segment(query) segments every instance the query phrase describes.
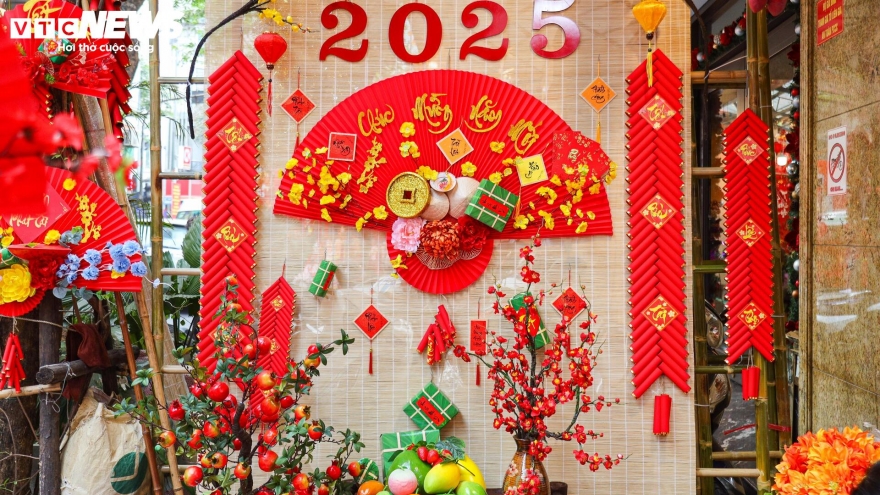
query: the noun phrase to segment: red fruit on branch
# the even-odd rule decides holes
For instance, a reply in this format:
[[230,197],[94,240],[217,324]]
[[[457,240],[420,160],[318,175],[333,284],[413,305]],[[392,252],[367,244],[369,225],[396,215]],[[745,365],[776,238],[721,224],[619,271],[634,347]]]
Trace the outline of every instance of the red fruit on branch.
[[339,479],[342,473],[340,468],[334,460],[333,463],[327,468],[326,473],[329,478],[334,481]]
[[204,384],[194,383],[189,386],[189,391],[190,389],[191,394],[197,398],[201,398],[204,397],[205,390],[204,388]]
[[158,438],[158,444],[164,448],[168,448],[172,446],[176,441],[176,436],[174,432],[170,431],[163,431]]
[[310,407],[303,404],[298,404],[294,410],[295,418],[297,423],[303,420],[309,421],[310,417]]
[[319,349],[317,345],[313,344],[308,347],[307,351],[307,355],[309,356],[313,356],[319,354]]
[[239,479],[245,479],[249,477],[251,473],[251,467],[244,463],[239,462],[236,466],[233,472],[234,476]]
[[168,409],[168,414],[170,418],[174,421],[180,421],[184,420],[185,416],[185,411],[180,401],[179,400],[175,400],[169,404]]
[[278,434],[278,430],[274,427],[265,431],[262,435],[262,439],[265,444],[270,446],[274,445],[277,441]]
[[246,345],[242,347],[242,355],[246,357],[250,360],[256,359],[257,355],[257,349],[254,345],[250,344],[246,344]]
[[263,391],[271,389],[276,386],[276,381],[274,373],[267,371],[263,371],[257,375],[255,379],[255,383],[258,388]]
[[241,449],[242,445],[241,440],[237,438],[236,437],[233,441],[233,448],[235,451],[239,451]]
[[358,462],[353,462],[349,464],[347,469],[350,475],[356,478],[360,475],[362,471],[362,467],[360,463]]
[[265,356],[269,354],[271,350],[272,345],[272,341],[268,338],[264,336],[259,336],[256,340],[256,347],[259,352],[260,356]]
[[317,491],[318,495],[329,495],[330,493],[329,487],[325,484],[321,484]]
[[199,463],[202,467],[206,469],[211,468],[211,459],[209,455],[199,454]]
[[427,461],[428,450],[427,447],[422,446],[417,448],[417,454],[420,460],[424,462],[425,461]]
[[295,490],[304,491],[308,490],[311,482],[310,481],[309,476],[304,473],[300,473],[295,475],[292,481],[292,485]]
[[228,456],[220,452],[216,452],[210,456],[210,461],[211,467],[215,469],[221,469],[226,467],[228,460]]
[[439,452],[433,449],[429,449],[427,453],[425,461],[432,465],[434,464],[438,462],[439,462],[440,458]]
[[225,382],[221,381],[217,381],[208,388],[207,394],[210,399],[216,402],[221,402],[229,396],[229,386]]
[[200,428],[193,431],[191,439],[187,443],[188,446],[193,449],[196,450],[200,449],[202,445],[202,440],[203,432]]
[[225,280],[228,285],[232,286],[236,286],[238,285],[238,281],[236,276],[234,275],[228,275]]
[[280,404],[283,409],[288,409],[294,405],[295,403],[295,399],[291,396],[283,396],[280,400]]
[[185,471],[183,475],[183,480],[184,484],[190,487],[194,487],[198,486],[201,482],[203,478],[203,471],[201,467],[195,466],[189,466]]
[[212,439],[217,438],[220,434],[220,429],[215,423],[211,422],[206,422],[202,430],[206,438]]
[[279,455],[272,450],[268,450],[258,456],[258,464],[261,470],[267,472],[272,472],[275,468],[275,464]]
[[317,421],[313,421],[311,425],[309,425],[308,430],[308,434],[309,438],[316,441],[322,438],[323,434],[323,430],[320,425]]

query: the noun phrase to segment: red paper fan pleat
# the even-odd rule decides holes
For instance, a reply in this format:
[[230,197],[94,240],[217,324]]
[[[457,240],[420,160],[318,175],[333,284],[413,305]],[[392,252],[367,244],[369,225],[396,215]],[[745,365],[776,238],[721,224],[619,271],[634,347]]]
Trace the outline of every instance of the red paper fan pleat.
[[[641,397],[657,379],[664,375],[685,392],[690,391],[687,359],[686,296],[684,278],[684,235],[682,160],[682,113],[681,73],[660,50],[653,52],[653,86],[648,85],[646,63],[642,63],[627,79],[628,198],[629,256],[630,306],[634,396]],[[655,105],[663,110],[647,119],[644,110]]]
[[494,246],[493,240],[487,240],[481,252],[473,259],[456,261],[452,266],[444,269],[432,269],[424,265],[415,255],[407,257],[407,253],[393,247],[390,232],[387,236],[387,247],[390,259],[395,259],[400,254],[406,269],[396,269],[399,276],[410,285],[419,290],[434,294],[448,294],[460,291],[477,281],[485,271],[491,259]]
[[[321,209],[325,207],[335,223],[351,226],[374,208],[386,204],[385,193],[391,179],[405,171],[415,171],[421,164],[439,171],[447,170],[456,176],[461,177],[461,165],[469,161],[478,167],[473,178],[480,180],[495,172],[503,172],[507,166],[502,164],[504,159],[542,154],[549,169],[550,145],[555,133],[570,131],[570,127],[552,109],[530,94],[504,81],[480,74],[454,70],[432,70],[396,76],[366,87],[342,101],[320,120],[292,154],[300,162],[292,177],[286,173],[280,185],[274,208],[274,214],[321,220]],[[541,236],[612,235],[611,215],[603,184],[596,195],[585,190],[583,200],[574,206],[585,214],[591,211],[593,220],[575,216],[570,226],[558,207],[572,197],[563,186],[556,186],[547,181],[521,188],[515,167],[511,167],[513,173],[503,178],[499,185],[520,196],[520,213],[532,213],[536,220],[523,230],[515,230],[511,220],[502,233],[492,232],[492,238],[529,238],[536,233],[541,223],[537,210],[544,210],[553,215],[555,227],[541,229]],[[324,155],[308,173],[302,167],[312,165],[312,159],[302,155],[305,149],[312,151],[328,146],[330,133],[357,134],[355,160],[350,162],[337,161],[330,167],[333,175],[348,171],[353,177],[345,191],[353,197],[345,209],[338,209],[339,202],[321,207],[318,202],[323,194],[319,191],[310,199],[307,193],[313,189],[306,177],[318,179]],[[448,105],[452,115],[446,128],[440,133],[425,120],[414,119],[413,108],[419,96],[437,94],[443,109]],[[474,150],[451,166],[436,143],[459,127]],[[491,99],[500,115],[496,126],[488,132],[476,132],[467,126],[478,127],[468,116],[484,95]],[[388,160],[374,171],[378,180],[366,194],[360,192],[356,181],[361,175],[374,139],[384,148],[379,156]],[[508,134],[521,119],[537,124],[535,141],[520,154]],[[368,131],[369,136],[363,136],[358,115],[372,113],[394,112],[394,119],[386,127]],[[287,197],[293,184],[303,184],[308,206],[293,204]],[[417,160],[402,157],[398,148],[403,141],[414,141],[422,156]],[[384,220],[371,219],[364,227],[388,232],[397,217],[392,213]],[[552,206],[536,193],[539,187],[550,187],[559,195]],[[399,129],[404,122],[412,122],[415,128],[415,136],[403,138]],[[505,143],[503,153],[496,153],[490,148],[493,142]],[[586,232],[578,235],[575,231],[583,220],[589,224]],[[485,123],[483,129],[489,128],[494,123]]]
[[37,290],[35,294],[23,302],[13,302],[5,304],[0,304],[0,315],[8,317],[14,317],[26,314],[37,307],[45,295],[45,291],[41,290]]
[[[216,318],[226,286],[225,280],[230,274],[238,278],[237,301],[245,312],[253,311],[255,296],[255,260],[256,227],[258,163],[260,93],[262,76],[242,52],[238,51],[209,77],[205,165],[203,243],[198,354],[200,364],[212,371],[217,363],[215,337],[220,318]],[[251,136],[247,140],[235,142],[235,150],[219,136],[233,124]],[[228,228],[240,237],[234,242],[216,237]],[[248,317],[248,323],[252,323],[254,318]]]

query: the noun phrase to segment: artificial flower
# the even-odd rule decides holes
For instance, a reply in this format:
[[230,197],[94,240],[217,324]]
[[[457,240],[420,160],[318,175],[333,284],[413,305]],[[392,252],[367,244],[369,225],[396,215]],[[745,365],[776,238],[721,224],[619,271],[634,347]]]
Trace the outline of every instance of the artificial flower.
[[372,212],[377,220],[384,220],[388,218],[388,213],[384,205],[381,205],[373,208]]
[[542,210],[537,213],[544,219],[543,226],[549,230],[553,230],[555,225],[554,219],[551,214],[546,212]]
[[499,153],[499,154],[503,152],[505,147],[505,143],[503,142],[494,142],[494,141],[490,143],[490,148],[492,152]]
[[404,122],[400,128],[400,132],[403,137],[408,138],[414,136],[416,132],[414,124],[411,122]]
[[514,229],[525,229],[528,227],[529,221],[528,217],[521,215],[517,215],[514,220]]
[[610,184],[616,178],[618,165],[612,160],[609,164],[609,171],[605,178],[606,184]]
[[315,149],[314,153],[319,155],[327,153],[328,149],[327,147],[321,147]]
[[585,233],[588,227],[588,223],[586,222],[581,222],[578,226],[575,231],[578,234]]
[[507,177],[513,174],[513,169],[509,167],[508,167],[504,169],[503,173],[504,177]]
[[391,264],[392,266],[395,270],[404,269],[408,269],[408,267],[404,264],[401,253],[400,255],[399,253],[395,258],[391,260]]
[[554,174],[549,180],[551,183],[557,186],[562,186],[562,182],[558,175]]
[[14,242],[13,231],[13,227],[9,227],[5,229],[0,228],[0,235],[2,235],[2,238],[0,238],[0,247],[6,248]]
[[502,176],[500,172],[495,172],[491,174],[490,173],[489,180],[495,184],[499,184],[502,180]]
[[122,251],[124,255],[129,256],[133,256],[141,253],[141,248],[137,241],[132,240],[128,240],[123,243]]
[[83,279],[89,281],[93,281],[98,279],[100,272],[97,267],[93,266],[88,266],[82,273]]
[[113,271],[118,272],[124,274],[130,268],[131,264],[130,260],[125,257],[119,257],[121,258],[114,259],[111,268]]
[[462,251],[468,252],[472,252],[476,250],[481,250],[484,246],[489,233],[488,227],[476,220],[466,215],[458,219],[457,227]]
[[111,257],[114,260],[120,259],[124,257],[123,248],[123,244],[116,244],[110,246],[108,250]]
[[142,277],[147,274],[147,266],[141,261],[137,261],[139,262],[132,263],[130,270],[133,276]]
[[439,259],[453,261],[458,259],[460,253],[461,245],[460,237],[457,223],[449,220],[440,220],[426,223],[422,228],[419,239],[421,247],[427,255]]
[[429,181],[437,179],[439,174],[436,170],[434,170],[427,166],[419,166],[417,170],[418,175],[425,179]]
[[295,158],[290,158],[286,163],[285,165],[285,169],[290,170],[294,169],[298,164],[299,160]]
[[587,211],[586,215],[588,219],[593,220],[596,218],[596,217],[593,211]]
[[405,158],[411,156],[414,158],[419,158],[420,154],[419,149],[416,143],[412,141],[405,141],[400,144],[399,149],[401,156]]
[[392,246],[396,249],[410,253],[414,253],[418,250],[420,242],[420,235],[426,220],[419,218],[411,218],[407,219],[399,218],[392,224],[392,235],[391,240]]
[[337,180],[343,185],[346,185],[351,180],[352,176],[350,173],[346,172],[342,172],[336,176]]
[[8,268],[0,270],[0,304],[5,304],[13,302],[23,302],[32,296],[36,293],[36,289],[31,287],[31,275],[27,267],[21,264],[15,264]]
[[304,190],[304,184],[293,183],[291,187],[290,191],[287,196],[290,202],[296,205],[300,204],[302,200],[302,194]]
[[331,195],[324,195],[319,202],[321,206],[325,205],[335,203],[336,199]]
[[66,191],[70,191],[74,188],[75,188],[77,183],[75,182],[77,181],[72,178],[68,178],[64,180],[63,185],[63,189]]
[[552,189],[546,186],[542,186],[537,189],[536,194],[546,199],[548,205],[553,205],[558,196],[556,192]]
[[462,176],[469,177],[473,177],[475,172],[476,172],[477,168],[474,164],[469,161],[461,165],[461,170]]
[[329,172],[329,167],[323,166],[320,171],[320,178],[317,182],[317,184],[320,188],[321,192],[326,194],[332,187],[332,191],[337,191],[341,183]]
[[365,217],[360,217],[356,222],[355,226],[357,231],[360,232],[368,221],[368,216],[363,216]]
[[46,234],[44,238],[44,244],[48,245],[56,243],[60,239],[60,235],[61,235],[59,231],[54,229],[50,229]]
[[84,260],[91,265],[95,266],[100,264],[102,260],[102,256],[101,252],[95,249],[90,249],[86,251],[83,257]]
[[601,186],[601,182],[595,182],[589,189],[589,193],[592,195],[598,194],[600,192]]
[[323,208],[319,211],[321,211],[321,218],[328,222],[329,223],[333,221],[327,209]]
[[352,199],[352,195],[348,194],[343,198],[342,202],[339,206],[340,209],[344,209]]

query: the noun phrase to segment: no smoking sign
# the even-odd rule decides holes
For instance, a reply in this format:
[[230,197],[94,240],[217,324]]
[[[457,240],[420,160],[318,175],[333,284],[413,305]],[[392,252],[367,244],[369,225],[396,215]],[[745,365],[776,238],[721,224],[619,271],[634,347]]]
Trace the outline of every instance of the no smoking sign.
[[827,193],[829,196],[846,194],[847,188],[847,144],[846,127],[840,127],[828,131],[828,138],[827,175],[826,177]]

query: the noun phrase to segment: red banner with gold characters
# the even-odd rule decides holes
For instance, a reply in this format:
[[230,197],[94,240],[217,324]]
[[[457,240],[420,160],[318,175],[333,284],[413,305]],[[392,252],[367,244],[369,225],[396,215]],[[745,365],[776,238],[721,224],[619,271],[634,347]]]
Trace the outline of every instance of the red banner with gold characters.
[[219,349],[215,343],[218,337],[225,342],[235,342],[250,336],[218,335],[220,319],[216,317],[226,285],[224,279],[233,274],[238,280],[238,302],[245,313],[252,311],[255,297],[255,246],[257,195],[260,96],[262,76],[242,52],[238,51],[209,77],[205,164],[202,277],[199,343],[199,362],[213,371]]
[[772,275],[770,186],[771,174],[769,148],[769,127],[753,112],[747,109],[725,131],[725,220],[728,296],[728,363],[733,363],[750,348],[754,347],[768,360],[773,360],[773,284]]
[[[652,67],[645,62],[627,78],[628,175],[629,257],[630,306],[634,396],[641,397],[663,374],[686,393],[689,387],[684,270],[684,257],[682,127],[682,73],[660,50],[653,52]],[[648,81],[648,70],[653,71],[653,85]]]

